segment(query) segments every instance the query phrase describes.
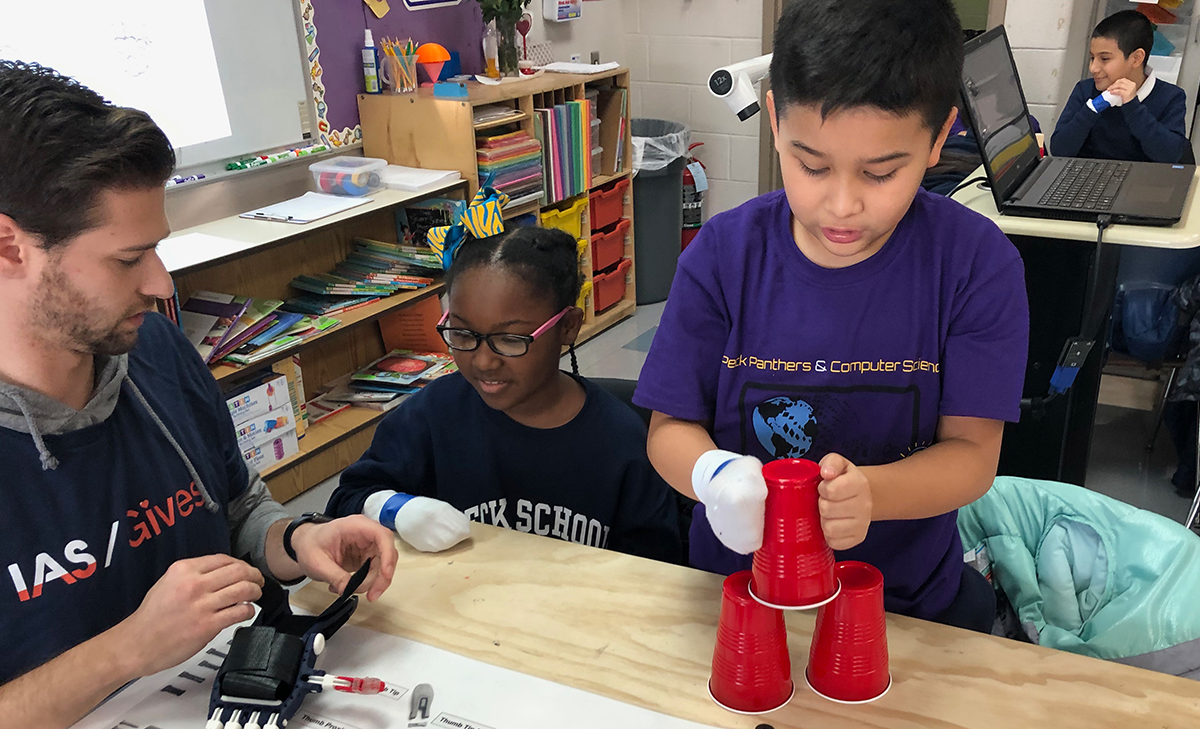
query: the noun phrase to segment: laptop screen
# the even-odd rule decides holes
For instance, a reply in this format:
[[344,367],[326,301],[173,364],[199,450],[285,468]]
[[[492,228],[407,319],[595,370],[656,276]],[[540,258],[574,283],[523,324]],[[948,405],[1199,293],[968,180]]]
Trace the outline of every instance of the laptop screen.
[[1004,30],[1001,26],[967,42],[965,50],[962,84],[962,95],[972,122],[971,126],[984,152],[984,159],[998,203],[1008,199],[1039,162],[1040,152],[1029,121],[1027,108]]

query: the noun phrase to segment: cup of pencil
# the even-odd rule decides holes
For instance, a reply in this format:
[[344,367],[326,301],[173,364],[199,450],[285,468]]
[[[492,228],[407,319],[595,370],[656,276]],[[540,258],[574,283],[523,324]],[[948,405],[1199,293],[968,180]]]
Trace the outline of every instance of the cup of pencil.
[[401,42],[384,38],[382,43],[386,60],[384,80],[393,94],[413,92],[418,86],[417,75],[416,44],[409,40]]
[[415,53],[407,55],[403,54],[398,54],[396,59],[399,75],[399,79],[397,83],[401,93],[406,93],[414,91],[418,87],[417,76],[417,57]]

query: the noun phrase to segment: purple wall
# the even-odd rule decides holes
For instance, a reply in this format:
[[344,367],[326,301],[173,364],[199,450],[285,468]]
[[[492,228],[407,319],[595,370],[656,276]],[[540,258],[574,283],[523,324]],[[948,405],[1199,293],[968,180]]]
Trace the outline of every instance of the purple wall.
[[382,19],[377,19],[361,0],[311,0],[314,9],[313,22],[317,28],[316,42],[319,47],[329,124],[334,131],[359,125],[356,95],[363,91],[361,49],[365,28],[370,26],[377,45],[381,37],[411,38],[417,42],[435,42],[460,55],[464,73],[481,73],[483,68],[481,11],[476,0],[464,0],[456,6],[410,11],[404,5],[403,0],[390,0],[391,11]]

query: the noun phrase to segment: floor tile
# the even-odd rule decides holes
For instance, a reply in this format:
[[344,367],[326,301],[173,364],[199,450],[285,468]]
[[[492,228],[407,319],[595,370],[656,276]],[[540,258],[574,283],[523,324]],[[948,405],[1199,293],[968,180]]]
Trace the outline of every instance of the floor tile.
[[1144,447],[1153,426],[1153,413],[1134,409],[1100,405],[1097,412],[1090,455],[1086,486],[1090,489],[1134,506],[1151,511],[1181,523],[1186,516],[1191,501],[1176,495],[1170,480],[1176,465],[1176,457],[1165,426],[1160,431],[1153,451],[1147,452]]
[[623,346],[624,349],[648,353],[658,328],[657,325],[642,333],[636,338]]

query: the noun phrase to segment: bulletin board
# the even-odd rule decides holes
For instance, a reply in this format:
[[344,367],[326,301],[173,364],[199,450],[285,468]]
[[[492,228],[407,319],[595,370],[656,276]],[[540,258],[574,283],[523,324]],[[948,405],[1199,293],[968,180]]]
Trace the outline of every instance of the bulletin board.
[[383,37],[411,38],[417,42],[435,42],[460,55],[463,73],[480,74],[484,68],[482,48],[483,23],[479,4],[474,0],[467,0],[455,5],[416,6],[415,10],[396,0],[390,3],[390,11],[382,18],[377,18],[361,0],[297,0],[300,7],[303,35],[315,110],[312,126],[313,139],[334,148],[360,143],[362,136],[356,96],[363,91],[362,48],[365,28],[370,28],[376,41]]

